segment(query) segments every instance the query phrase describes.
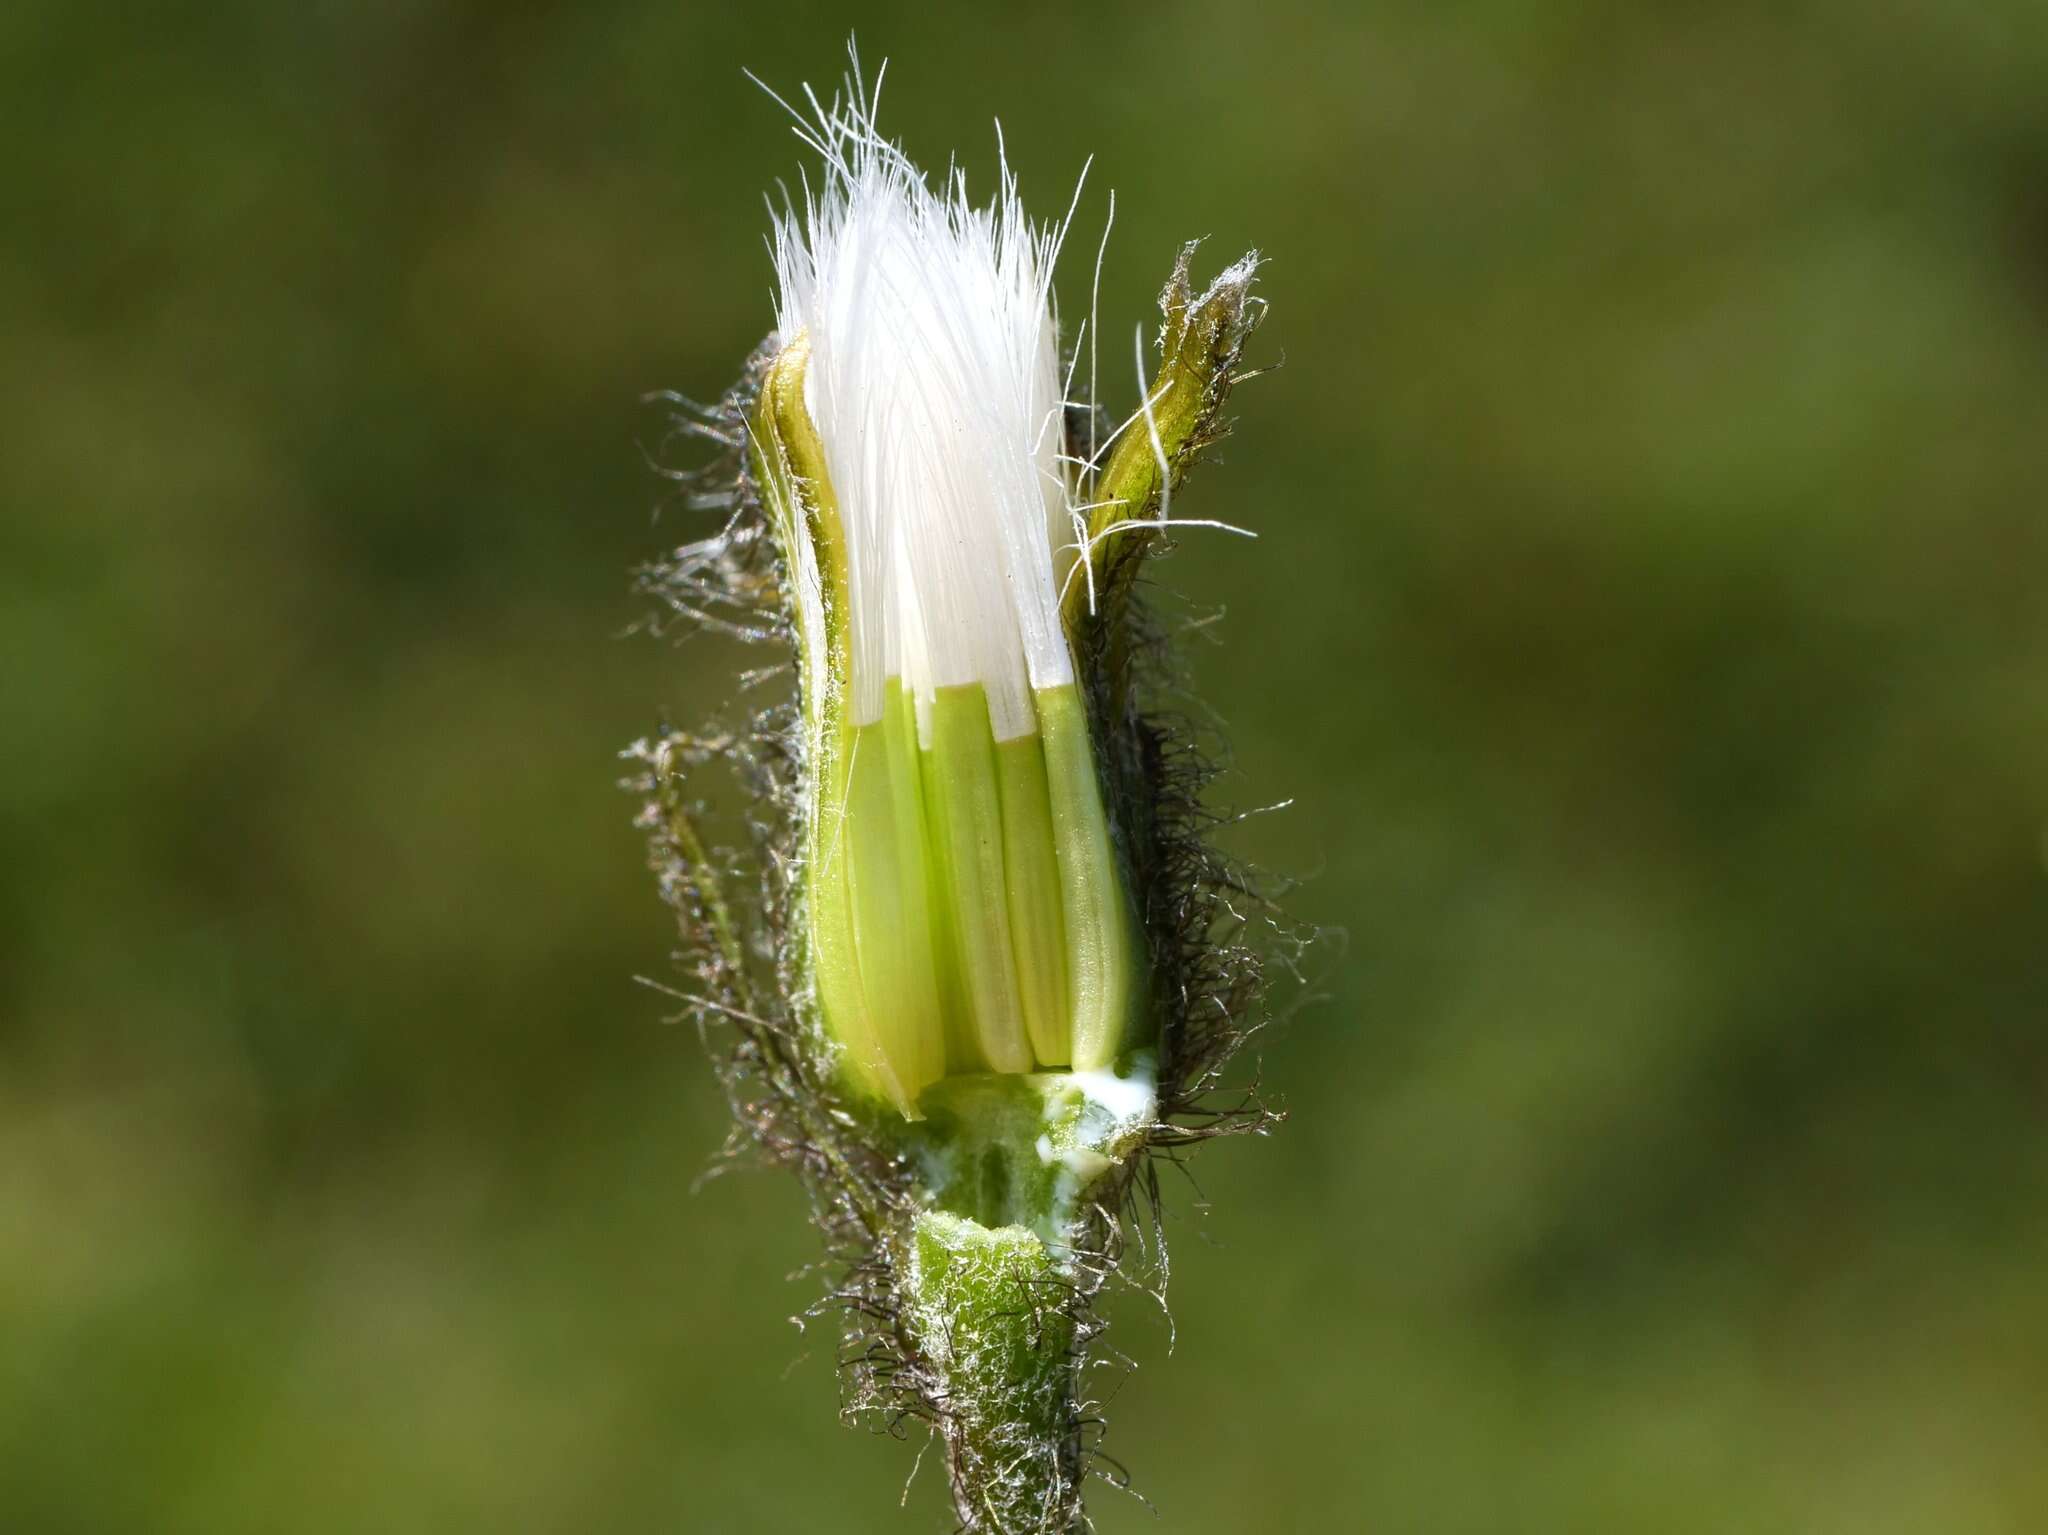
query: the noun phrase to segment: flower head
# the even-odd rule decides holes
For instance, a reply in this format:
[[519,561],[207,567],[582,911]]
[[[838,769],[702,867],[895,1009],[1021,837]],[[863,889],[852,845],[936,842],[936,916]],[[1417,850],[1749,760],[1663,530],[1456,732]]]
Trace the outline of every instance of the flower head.
[[808,901],[813,979],[823,1026],[844,1047],[852,1080],[914,1118],[923,1089],[949,1075],[1107,1066],[1132,1037],[1138,1004],[1134,936],[1059,595],[1076,540],[1049,276],[1060,233],[1030,222],[1007,167],[992,201],[975,206],[959,171],[938,191],[873,126],[872,101],[856,97],[806,131],[825,161],[824,187],[776,219],[777,355],[756,434],[786,558],[795,574],[813,780]]

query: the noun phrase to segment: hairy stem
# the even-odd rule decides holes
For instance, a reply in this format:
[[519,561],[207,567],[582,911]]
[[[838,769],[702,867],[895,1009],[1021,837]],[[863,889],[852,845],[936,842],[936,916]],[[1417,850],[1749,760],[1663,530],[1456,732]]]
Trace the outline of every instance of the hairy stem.
[[981,1535],[1063,1534],[1075,1527],[1079,1513],[1080,1454],[1075,1413],[1073,1285],[1060,1262],[1036,1234],[1021,1226],[992,1227],[943,1211],[924,1211],[913,1220],[909,1277],[911,1331],[939,1386],[951,1489],[957,1515],[966,1529]]
[[1105,1181],[1145,1135],[1156,1113],[1151,1057],[1138,1054],[1113,1072],[961,1075],[934,1085],[922,1098],[925,1118],[907,1131],[930,1201],[910,1218],[903,1265],[909,1339],[931,1382],[957,1516],[973,1535],[1060,1535],[1079,1527],[1083,1462],[1077,1369],[1082,1313],[1097,1281],[1099,1255],[1083,1249]]

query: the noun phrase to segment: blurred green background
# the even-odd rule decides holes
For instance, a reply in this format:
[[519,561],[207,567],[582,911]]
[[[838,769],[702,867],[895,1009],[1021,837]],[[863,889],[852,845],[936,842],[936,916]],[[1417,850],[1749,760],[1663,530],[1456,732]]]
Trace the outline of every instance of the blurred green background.
[[0,1529],[27,1532],[893,1531],[945,1527],[933,1465],[896,1508],[915,1451],[836,1426],[828,1338],[787,1324],[816,1292],[796,1189],[779,1175],[697,1182],[725,1128],[699,1044],[633,976],[663,974],[669,942],[611,754],[663,715],[687,722],[732,694],[732,650],[629,638],[628,566],[706,525],[659,502],[646,389],[714,397],[770,323],[761,193],[804,158],[743,64],[783,87],[835,79],[848,30],[890,68],[883,123],[931,165],[955,150],[985,187],[998,113],[1029,196],[1057,214],[1088,151],[1099,161],[1062,288],[1077,313],[1107,185],[1119,204],[1103,287],[1109,403],[1129,406],[1128,342],[1184,236],[1271,253],[1260,358],[1287,364],[1239,395],[1240,434],[1176,509],[1255,525],[1258,545],[1192,537],[1164,574],[1227,624],[1197,674],[1237,741],[1231,800],[1296,802],[1248,828],[1244,850],[1308,880],[1300,914],[1349,936],[1322,956],[1326,999],[1266,1039],[1264,1081],[1294,1117],[1275,1140],[1209,1150],[1174,1204],[1176,1351],[1145,1304],[1120,1304],[1115,1339],[1143,1364],[1116,1392],[1110,1443],[1160,1510],[1098,1493],[1102,1530],[2020,1532],[2048,1525],[2048,14],[2037,0],[1637,5],[1200,3],[973,12],[892,5],[83,4],[11,0],[0,16],[0,1279]]

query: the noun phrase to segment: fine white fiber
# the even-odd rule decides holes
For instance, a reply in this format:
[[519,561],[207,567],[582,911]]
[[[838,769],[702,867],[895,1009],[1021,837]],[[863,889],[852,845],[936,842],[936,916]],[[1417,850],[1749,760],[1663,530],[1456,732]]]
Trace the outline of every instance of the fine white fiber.
[[804,399],[821,442],[849,554],[850,722],[861,726],[881,719],[886,681],[897,678],[925,705],[938,687],[981,684],[997,741],[1036,730],[1031,691],[1073,682],[1073,664],[1060,622],[1056,560],[1073,542],[1073,495],[1064,458],[1062,389],[1049,278],[1066,225],[1038,226],[1027,217],[1005,158],[994,197],[983,207],[970,202],[963,173],[954,168],[936,192],[898,146],[881,138],[874,125],[880,84],[866,93],[856,63],[847,94],[826,108],[807,90],[812,113],[797,131],[823,157],[823,183],[773,211],[779,345],[809,340]]

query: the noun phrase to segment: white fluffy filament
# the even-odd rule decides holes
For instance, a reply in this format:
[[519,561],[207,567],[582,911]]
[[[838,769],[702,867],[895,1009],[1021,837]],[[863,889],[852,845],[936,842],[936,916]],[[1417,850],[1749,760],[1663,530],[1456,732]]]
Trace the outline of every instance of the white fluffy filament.
[[896,677],[924,704],[939,687],[979,683],[985,690],[996,740],[1025,736],[1037,728],[1030,690],[1069,683],[1074,671],[1060,622],[1056,551],[1072,539],[1050,274],[1064,227],[1036,227],[1024,213],[1006,160],[997,192],[985,208],[971,205],[958,169],[936,193],[899,147],[878,137],[874,98],[864,98],[856,71],[849,101],[822,108],[798,130],[824,159],[824,187],[775,214],[779,344],[809,335],[805,401],[822,444],[848,547],[851,723],[870,724],[882,717],[885,682]]

